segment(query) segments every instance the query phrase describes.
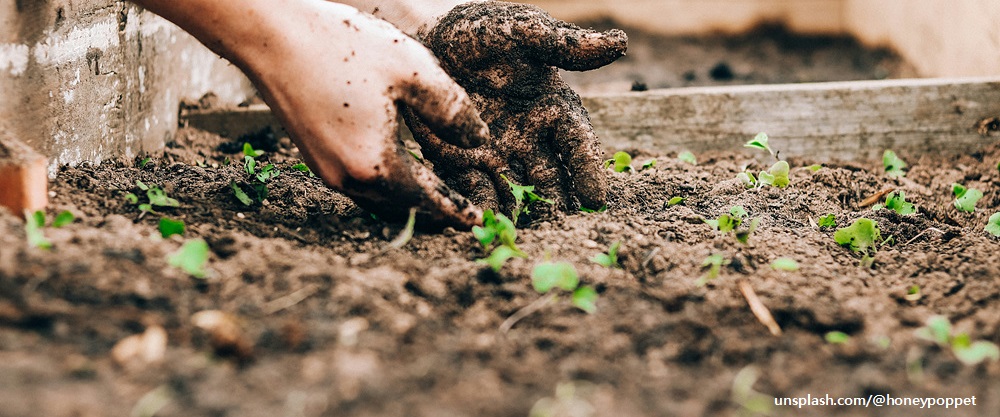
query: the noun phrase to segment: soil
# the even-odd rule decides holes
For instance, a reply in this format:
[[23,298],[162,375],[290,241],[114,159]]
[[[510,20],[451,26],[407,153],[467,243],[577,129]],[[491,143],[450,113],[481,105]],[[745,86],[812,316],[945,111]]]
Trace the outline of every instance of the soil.
[[[753,415],[741,393],[748,387],[766,397],[834,396],[976,397],[976,405],[954,410],[907,407],[770,407],[770,415],[990,416],[1000,409],[1000,362],[964,365],[950,351],[913,336],[931,315],[942,314],[973,339],[1000,343],[1000,268],[998,240],[982,230],[1000,203],[1000,144],[966,155],[899,155],[911,165],[904,180],[883,176],[880,160],[860,163],[793,159],[790,187],[745,189],[734,177],[745,168],[765,169],[758,154],[745,150],[698,155],[698,166],[677,161],[675,154],[632,149],[636,165],[656,156],[656,168],[630,173],[605,172],[610,191],[605,213],[559,213],[524,220],[518,244],[531,258],[510,260],[498,274],[475,261],[485,253],[469,232],[417,233],[402,249],[388,246],[402,227],[376,220],[308,174],[290,168],[300,160],[289,140],[263,135],[247,139],[281,170],[265,202],[247,208],[234,197],[229,184],[247,180],[240,162],[242,143],[187,129],[144,165],[140,159],[62,168],[51,185],[49,217],[68,209],[78,220],[61,228],[45,227],[51,250],[29,247],[20,216],[0,210],[0,416],[274,416],[526,416],[533,410],[551,416],[700,416]],[[531,269],[545,258],[569,261],[600,294],[595,314],[582,313],[562,298],[500,331],[505,320],[542,297],[531,288]],[[863,216],[876,220],[889,242],[878,251],[871,268],[812,222],[827,212],[835,214],[840,228]],[[725,214],[738,204],[761,223],[746,246],[702,221]],[[167,263],[185,241],[203,238],[210,248],[207,278],[195,278]],[[858,206],[861,201],[889,186],[903,190],[920,212],[905,216]],[[162,186],[181,206],[143,215],[124,195],[140,193],[135,181]],[[755,317],[739,288],[741,281],[753,288],[783,332],[776,337]],[[960,213],[951,206],[953,181],[984,191],[975,213]],[[720,253],[730,262],[705,287],[696,286],[706,256]],[[621,269],[602,268],[587,259],[621,241]],[[156,227],[161,215],[187,222],[187,235],[162,239]],[[775,271],[768,265],[778,257],[793,257],[802,267],[796,271]],[[218,328],[208,333],[194,324],[212,318],[205,311],[223,312]],[[829,344],[823,337],[834,329],[851,335],[846,344]],[[907,289],[919,284],[921,298],[908,300]],[[126,348],[141,334],[147,335],[131,355]],[[165,351],[156,340],[156,328],[165,330]],[[687,199],[680,205],[666,206],[674,195]],[[803,167],[822,162],[819,172]]]

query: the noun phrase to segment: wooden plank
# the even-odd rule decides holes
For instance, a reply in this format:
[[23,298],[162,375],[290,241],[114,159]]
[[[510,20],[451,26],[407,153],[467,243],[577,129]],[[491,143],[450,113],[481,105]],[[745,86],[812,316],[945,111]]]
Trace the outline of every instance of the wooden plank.
[[43,210],[47,204],[47,159],[26,145],[14,139],[0,137],[0,206],[6,207],[19,216],[26,210]]
[[[689,150],[693,152],[739,148],[758,132],[767,132],[772,138],[772,144],[786,156],[810,156],[827,159],[859,160],[879,158],[885,148],[908,153],[945,152],[966,152],[996,140],[995,136],[982,136],[977,131],[977,123],[986,118],[1000,116],[1000,78],[982,79],[931,79],[687,88],[582,97],[596,129],[607,150],[642,149],[658,152]],[[207,130],[236,136],[278,123],[264,105],[245,108],[185,112],[181,119],[187,124]]]

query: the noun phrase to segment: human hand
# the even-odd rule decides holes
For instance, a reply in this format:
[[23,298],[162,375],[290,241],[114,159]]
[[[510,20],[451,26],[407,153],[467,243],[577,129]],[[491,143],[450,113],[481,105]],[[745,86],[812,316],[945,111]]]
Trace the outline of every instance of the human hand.
[[442,67],[469,93],[490,129],[493,139],[489,144],[473,149],[463,149],[449,144],[411,113],[404,112],[407,122],[421,146],[424,156],[435,163],[435,170],[447,183],[481,207],[510,210],[515,203],[502,174],[521,185],[534,185],[538,194],[554,200],[563,210],[575,210],[581,207],[596,209],[604,205],[607,191],[606,175],[602,167],[603,151],[579,97],[560,77],[557,68],[579,71],[601,67],[624,55],[627,45],[626,34],[618,29],[599,33],[556,20],[535,6],[493,1],[467,3],[455,7],[421,38],[441,61]]

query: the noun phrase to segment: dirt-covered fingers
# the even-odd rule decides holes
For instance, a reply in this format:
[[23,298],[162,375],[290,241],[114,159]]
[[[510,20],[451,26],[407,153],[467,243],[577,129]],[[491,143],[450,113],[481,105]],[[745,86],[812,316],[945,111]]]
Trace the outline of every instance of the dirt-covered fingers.
[[610,64],[625,54],[628,42],[626,33],[617,29],[601,32],[585,29],[561,21],[550,35],[552,39],[544,44],[539,56],[545,63],[567,70],[578,71],[592,70]]
[[[569,193],[576,197],[584,208],[597,209],[605,205],[608,187],[606,174],[602,168],[604,151],[594,130],[585,109],[578,103],[569,102],[562,104],[559,118],[555,120],[553,127],[555,134],[553,145],[566,169],[567,177],[565,186]],[[573,93],[567,88],[567,93]]]

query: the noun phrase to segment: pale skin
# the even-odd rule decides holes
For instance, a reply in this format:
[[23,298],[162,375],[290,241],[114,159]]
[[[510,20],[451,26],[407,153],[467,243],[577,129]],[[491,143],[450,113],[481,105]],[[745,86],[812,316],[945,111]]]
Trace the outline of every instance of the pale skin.
[[397,142],[397,111],[404,106],[438,138],[456,149],[474,148],[491,141],[490,132],[469,95],[441,67],[431,51],[415,40],[437,25],[440,18],[465,1],[443,0],[355,0],[336,2],[317,0],[130,0],[178,25],[217,53],[243,69],[286,128],[312,170],[331,187],[345,193],[362,206],[388,218],[415,206],[426,223],[466,228],[481,223],[482,211],[445,185],[431,170],[408,156]]

